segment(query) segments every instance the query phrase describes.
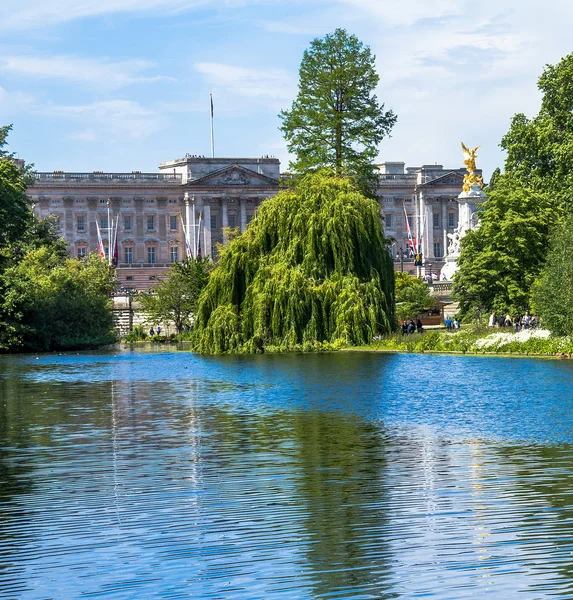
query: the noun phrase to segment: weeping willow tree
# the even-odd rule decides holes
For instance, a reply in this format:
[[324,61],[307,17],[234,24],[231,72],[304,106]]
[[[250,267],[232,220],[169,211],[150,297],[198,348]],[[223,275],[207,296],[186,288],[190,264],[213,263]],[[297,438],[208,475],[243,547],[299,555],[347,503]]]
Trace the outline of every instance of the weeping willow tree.
[[357,345],[369,343],[374,336],[388,332],[394,327],[394,276],[392,263],[381,228],[379,205],[364,196],[350,180],[323,173],[315,173],[302,178],[293,189],[287,189],[263,203],[246,232],[236,238],[223,250],[220,260],[199,300],[195,330],[195,349],[204,353],[259,352],[269,348],[284,350],[313,349],[331,345]]

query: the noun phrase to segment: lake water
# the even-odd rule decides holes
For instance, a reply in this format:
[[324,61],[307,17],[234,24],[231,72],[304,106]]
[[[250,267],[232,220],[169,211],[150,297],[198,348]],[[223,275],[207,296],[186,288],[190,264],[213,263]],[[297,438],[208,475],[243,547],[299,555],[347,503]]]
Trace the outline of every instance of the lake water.
[[108,353],[0,357],[0,597],[4,599],[258,599],[515,598],[573,597],[573,362],[479,357],[350,353],[232,357],[201,357],[182,352],[123,349]]

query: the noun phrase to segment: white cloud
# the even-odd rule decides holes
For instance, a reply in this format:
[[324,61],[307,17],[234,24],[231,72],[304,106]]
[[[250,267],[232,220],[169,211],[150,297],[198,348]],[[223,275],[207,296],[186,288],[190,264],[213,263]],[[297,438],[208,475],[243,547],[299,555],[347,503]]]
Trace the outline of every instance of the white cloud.
[[100,0],[96,1],[90,0],[28,0],[19,7],[9,2],[3,2],[0,8],[0,30],[21,30],[44,27],[79,19],[110,14],[133,12],[147,12],[160,11],[165,13],[191,9],[208,4],[209,0]]
[[35,102],[34,97],[28,93],[17,91],[10,91],[0,86],[0,123],[2,118],[8,118],[16,114],[27,111]]
[[258,69],[219,63],[202,62],[195,64],[195,69],[204,75],[210,84],[231,96],[253,99],[260,98],[263,103],[269,100],[284,102],[293,98],[296,91],[296,79],[284,70],[277,68],[264,68]]
[[173,78],[161,75],[147,76],[140,73],[152,67],[154,63],[138,60],[116,61],[102,59],[82,58],[64,55],[48,56],[22,55],[0,56],[0,72],[10,73],[22,77],[33,77],[34,79],[61,80],[81,83],[99,89],[115,89],[132,84],[162,81],[173,81]]
[[160,130],[167,125],[167,120],[164,116],[133,101],[127,100],[111,100],[82,105],[58,106],[47,106],[42,108],[41,112],[52,117],[65,118],[71,122],[80,125],[81,129],[70,133],[70,138],[86,141],[96,141],[107,140],[120,142],[125,139],[140,140],[148,137]]

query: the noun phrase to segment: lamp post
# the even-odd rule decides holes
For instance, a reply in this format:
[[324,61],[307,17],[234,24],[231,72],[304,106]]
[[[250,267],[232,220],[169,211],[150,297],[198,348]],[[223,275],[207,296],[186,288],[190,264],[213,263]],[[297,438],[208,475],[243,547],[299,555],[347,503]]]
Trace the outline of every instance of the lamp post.
[[403,266],[405,254],[406,254],[402,247],[400,247],[396,257],[400,259],[400,269],[402,273],[403,271]]

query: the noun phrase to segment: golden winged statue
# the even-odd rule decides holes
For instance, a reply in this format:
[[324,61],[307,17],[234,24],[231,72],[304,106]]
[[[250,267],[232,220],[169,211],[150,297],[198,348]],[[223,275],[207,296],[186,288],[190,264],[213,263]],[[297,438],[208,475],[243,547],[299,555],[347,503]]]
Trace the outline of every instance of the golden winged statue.
[[475,174],[476,166],[475,160],[477,156],[477,150],[481,147],[479,146],[472,149],[468,148],[463,142],[461,144],[464,157],[464,166],[465,164],[468,172],[464,177],[463,188],[463,192],[469,192],[472,184],[477,183],[483,189],[483,180],[481,176]]

